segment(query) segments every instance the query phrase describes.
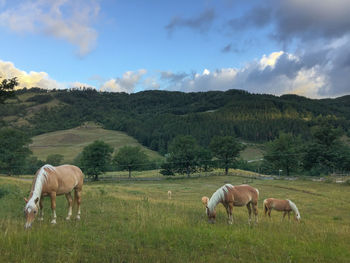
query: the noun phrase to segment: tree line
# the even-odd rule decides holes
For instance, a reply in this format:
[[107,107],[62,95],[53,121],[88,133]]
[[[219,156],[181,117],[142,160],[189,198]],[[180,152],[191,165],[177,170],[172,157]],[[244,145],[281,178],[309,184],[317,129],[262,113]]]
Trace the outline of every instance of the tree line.
[[[22,125],[20,129],[32,135],[36,135],[48,132],[76,127],[87,121],[92,121],[98,123],[105,129],[122,131],[135,138],[143,145],[162,154],[167,154],[169,143],[178,135],[192,135],[202,147],[208,147],[211,139],[216,136],[234,136],[247,141],[263,143],[273,140],[278,137],[280,132],[291,133],[306,140],[312,138],[312,127],[317,126],[319,121],[323,119],[331,120],[332,124],[342,129],[350,136],[350,95],[335,99],[314,100],[294,95],[275,96],[260,94],[252,94],[245,91],[237,90],[189,93],[162,91],[146,91],[133,94],[100,92],[93,89],[86,88],[69,90],[54,90],[50,91],[34,89],[16,91],[16,95],[31,93],[37,94],[22,102],[0,105],[0,117],[20,115],[27,121],[28,125]],[[46,106],[51,100],[56,100],[55,106]],[[36,106],[40,106],[40,110],[31,110]],[[27,106],[29,102],[31,107]]]
[[[32,156],[27,145],[31,142],[30,137],[36,134],[75,127],[86,121],[94,121],[101,124],[104,128],[123,131],[137,139],[144,145],[166,156],[166,161],[161,165],[163,174],[183,173],[188,175],[197,170],[207,170],[213,167],[221,167],[226,170],[233,166],[246,169],[261,170],[267,173],[275,173],[281,170],[288,175],[298,172],[314,174],[327,173],[336,170],[349,170],[349,149],[340,139],[343,134],[349,135],[350,105],[350,95],[335,99],[313,100],[293,95],[276,96],[252,94],[239,90],[232,90],[224,92],[214,92],[190,93],[159,91],[147,91],[134,94],[98,92],[90,88],[67,90],[42,90],[38,88],[14,91],[14,87],[18,84],[16,78],[0,82],[0,117],[19,115],[25,117],[30,108],[27,104],[43,106],[25,119],[30,124],[15,128],[11,122],[1,118],[0,141],[0,163],[1,171],[13,174],[29,171],[44,162]],[[218,152],[231,144],[227,141],[216,149],[213,145],[218,138],[230,138],[238,144],[231,149],[239,152],[243,146],[237,143],[237,138],[244,139],[253,142],[266,142],[266,152],[263,162],[248,163],[233,157],[228,162],[227,155]],[[23,103],[17,98],[17,103],[14,97],[25,93],[35,93]],[[112,162],[108,162],[109,167],[122,162],[122,158],[111,157]],[[57,163],[64,157],[55,155],[45,160]],[[133,162],[142,163],[144,167],[157,167],[161,164],[152,164],[148,161]],[[45,103],[49,103],[53,100],[59,101],[52,107],[45,107]],[[83,151],[76,161],[82,161],[85,153]],[[184,151],[186,144],[190,146],[188,152]],[[8,98],[12,98],[11,103],[5,103]],[[124,149],[127,153],[136,149]],[[140,154],[139,159],[147,159]],[[103,165],[97,162],[96,167]],[[80,165],[87,166],[87,162]],[[130,173],[133,168],[128,168]]]

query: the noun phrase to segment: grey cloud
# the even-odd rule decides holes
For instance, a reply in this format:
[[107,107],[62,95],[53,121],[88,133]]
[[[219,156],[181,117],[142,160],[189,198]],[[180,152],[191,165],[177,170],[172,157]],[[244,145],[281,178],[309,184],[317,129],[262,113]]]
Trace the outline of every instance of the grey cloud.
[[272,12],[271,8],[267,7],[259,6],[257,6],[241,17],[232,19],[227,22],[228,27],[232,30],[236,31],[240,31],[245,29],[249,27],[263,27],[267,25],[271,22]]
[[211,26],[215,18],[215,13],[214,9],[207,9],[197,17],[193,18],[183,18],[179,16],[172,18],[172,19],[169,24],[165,26],[165,29],[169,32],[167,33],[172,34],[176,29],[185,27],[198,31],[202,33],[207,32]]
[[236,17],[227,22],[226,26],[231,30],[240,31],[250,28],[260,28],[268,26],[274,27],[273,37],[278,40],[285,43],[295,38],[299,39],[303,41],[308,41],[318,39],[327,39],[340,37],[350,32],[350,2],[347,0],[322,0],[324,1],[314,0],[303,1],[297,0],[287,0],[283,1],[277,0],[267,0],[253,7],[249,12],[240,17]]
[[225,47],[224,46],[221,50],[222,53],[241,53],[245,50],[239,48],[231,43],[229,45],[228,43]]
[[183,80],[184,79],[189,76],[187,73],[174,73],[167,71],[162,71],[160,76],[161,80],[170,82],[171,83],[176,83]]

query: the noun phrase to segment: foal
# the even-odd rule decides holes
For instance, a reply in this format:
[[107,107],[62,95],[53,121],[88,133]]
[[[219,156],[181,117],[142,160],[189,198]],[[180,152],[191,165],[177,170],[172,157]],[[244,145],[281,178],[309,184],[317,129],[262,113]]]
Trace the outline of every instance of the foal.
[[205,197],[202,197],[202,202],[206,207],[206,212],[210,223],[215,223],[216,214],[215,207],[219,204],[217,203],[222,203],[226,209],[228,217],[228,223],[232,225],[233,219],[232,214],[233,206],[239,206],[237,207],[245,206],[247,207],[249,216],[249,224],[251,221],[251,213],[253,208],[255,219],[256,224],[258,220],[257,218],[258,212],[257,208],[257,204],[259,193],[257,189],[252,187],[248,185],[244,185],[234,186],[230,184],[225,184],[216,191],[209,200]]
[[267,212],[270,218],[272,209],[276,210],[277,211],[282,211],[284,212],[283,216],[283,220],[288,212],[288,217],[290,220],[290,212],[293,211],[295,215],[295,218],[298,222],[301,219],[299,211],[296,205],[290,200],[282,200],[273,198],[269,198],[264,200],[263,204],[265,216]]

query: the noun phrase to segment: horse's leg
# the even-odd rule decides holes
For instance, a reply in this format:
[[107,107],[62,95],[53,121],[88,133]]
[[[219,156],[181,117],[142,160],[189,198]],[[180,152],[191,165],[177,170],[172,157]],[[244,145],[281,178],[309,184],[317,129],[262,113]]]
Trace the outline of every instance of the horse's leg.
[[52,192],[51,194],[50,192],[51,203],[51,207],[53,215],[53,218],[51,222],[52,224],[56,224],[56,210],[55,212],[56,206],[56,192]]
[[226,207],[228,215],[228,224],[232,224],[233,222],[233,218],[232,214],[233,208],[233,203],[229,203],[227,207]]
[[249,217],[248,222],[250,225],[251,221],[251,213],[252,211],[250,203],[249,202],[246,206],[248,210]]
[[288,219],[290,222],[290,211],[288,211]]
[[287,211],[284,211],[283,216],[283,221],[287,213]]
[[41,197],[39,203],[40,212],[39,210],[39,216],[38,220],[41,221],[43,221],[43,214],[44,216],[43,209],[43,202],[42,204],[43,200],[42,202],[43,197]]
[[269,208],[268,211],[268,215],[271,220],[271,214],[272,208]]
[[229,207],[227,203],[223,203],[224,208],[225,207],[227,214],[228,220],[227,218],[228,225],[229,223],[230,216]]
[[252,206],[255,218],[255,223],[258,223],[258,214],[257,203],[252,203]]
[[80,220],[80,216],[81,212],[80,212],[81,196],[81,189],[75,189],[75,195],[74,199],[76,200],[77,204],[77,214],[76,219]]
[[65,195],[67,199],[69,208],[68,209],[68,217],[67,215],[66,220],[70,220],[70,218],[72,214],[72,210],[73,200],[70,192],[66,194]]

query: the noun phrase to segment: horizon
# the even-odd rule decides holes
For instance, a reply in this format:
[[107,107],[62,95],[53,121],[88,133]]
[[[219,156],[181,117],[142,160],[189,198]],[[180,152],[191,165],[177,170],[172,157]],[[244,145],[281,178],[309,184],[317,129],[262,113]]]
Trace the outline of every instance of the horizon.
[[137,91],[130,93],[129,93],[122,91],[113,91],[99,90],[95,88],[91,87],[87,87],[83,86],[84,87],[72,87],[61,89],[55,89],[34,87],[28,88],[26,87],[18,89],[14,90],[16,91],[26,90],[30,93],[30,89],[39,89],[43,91],[49,92],[64,91],[68,91],[77,90],[77,91],[94,90],[100,93],[117,93],[131,95],[140,93],[145,92],[151,92],[155,91],[177,93],[175,92],[184,93],[192,93],[215,92],[221,92],[238,91],[242,91],[247,93],[250,95],[260,95],[264,96],[264,95],[277,97],[290,96],[296,96],[302,98],[313,100],[319,100],[336,99],[345,97],[350,96],[350,94],[343,95],[335,97],[314,98],[310,98],[305,96],[291,93],[287,93],[278,95],[266,93],[256,93],[241,89],[235,89],[219,90],[197,91],[184,91],[172,90],[150,89]]
[[21,88],[63,89],[89,87],[102,91],[134,93],[149,90],[192,92],[243,90],[253,94],[268,94],[278,96],[292,94],[313,99],[334,98],[350,95],[349,81],[350,77],[350,2],[345,0],[306,1],[288,0],[282,2],[275,0],[247,2],[242,0],[202,0],[169,2],[156,0],[140,1],[82,0],[68,1],[30,0],[18,1],[0,0],[0,31],[3,37],[0,52],[0,77],[5,78],[17,77]]

